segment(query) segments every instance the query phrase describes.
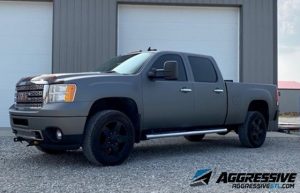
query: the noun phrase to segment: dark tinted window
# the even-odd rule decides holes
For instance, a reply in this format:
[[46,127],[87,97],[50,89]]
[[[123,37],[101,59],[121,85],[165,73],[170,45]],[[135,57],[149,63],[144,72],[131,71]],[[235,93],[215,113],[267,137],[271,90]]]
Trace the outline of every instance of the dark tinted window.
[[187,79],[186,73],[183,61],[181,57],[181,56],[174,54],[168,54],[161,56],[156,60],[152,66],[152,68],[161,69],[165,68],[164,67],[164,63],[167,61],[177,61],[178,65],[178,81],[186,81]]
[[190,56],[189,59],[190,64],[193,72],[194,78],[196,82],[216,82],[217,80],[217,75],[212,62],[208,59],[206,58]]

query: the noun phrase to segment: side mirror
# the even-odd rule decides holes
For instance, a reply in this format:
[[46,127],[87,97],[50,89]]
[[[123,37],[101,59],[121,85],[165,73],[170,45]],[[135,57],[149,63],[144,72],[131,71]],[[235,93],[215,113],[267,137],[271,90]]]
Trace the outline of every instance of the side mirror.
[[148,78],[153,79],[158,77],[157,74],[157,69],[154,68],[152,69],[148,72]]
[[148,76],[150,79],[159,78],[163,78],[167,80],[177,80],[178,78],[178,63],[175,61],[166,61],[164,64],[164,68],[162,69],[156,69],[154,68],[148,72]]
[[175,61],[166,61],[164,64],[164,78],[167,80],[177,80],[178,78],[178,63]]

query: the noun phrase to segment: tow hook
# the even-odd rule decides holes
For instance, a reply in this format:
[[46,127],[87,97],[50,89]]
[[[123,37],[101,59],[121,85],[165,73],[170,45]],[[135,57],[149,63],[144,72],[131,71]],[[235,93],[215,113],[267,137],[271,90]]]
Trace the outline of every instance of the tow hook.
[[[39,144],[39,142],[37,141],[33,141],[35,140],[28,142],[27,140],[28,144],[27,146],[34,146]],[[13,139],[15,141],[13,142],[18,142],[23,143],[23,141],[26,141],[24,139],[20,137],[17,137]]]
[[37,141],[32,141],[28,142],[27,148],[29,146],[35,146],[39,144],[39,142]]
[[13,139],[15,143],[16,142],[21,142],[22,144],[23,140],[23,139],[19,137],[17,137]]

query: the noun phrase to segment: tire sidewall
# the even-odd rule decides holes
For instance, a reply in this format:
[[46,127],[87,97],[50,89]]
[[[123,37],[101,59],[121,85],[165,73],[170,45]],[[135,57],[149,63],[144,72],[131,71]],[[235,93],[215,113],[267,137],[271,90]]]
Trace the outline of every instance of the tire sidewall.
[[[93,122],[88,129],[92,130],[91,131],[89,136],[87,137],[90,137],[90,144],[91,151],[96,161],[104,165],[117,165],[122,163],[129,155],[133,148],[134,140],[134,131],[132,123],[126,115],[118,111],[112,110],[107,110],[109,111],[104,111],[97,114],[94,116],[96,117]],[[102,131],[103,131],[105,125],[112,121],[119,121],[123,124],[123,128],[125,129],[128,134],[128,140],[129,140],[124,146],[122,150],[118,155],[114,156],[109,156],[102,151],[101,152],[100,145],[100,139],[99,139]]]
[[[254,148],[260,147],[264,142],[266,137],[267,127],[266,122],[264,117],[261,113],[257,112],[254,112],[249,118],[248,124],[247,127],[248,128],[247,131],[248,131],[247,133],[249,140],[249,141]],[[256,143],[256,142],[252,140],[251,135],[253,131],[253,127],[251,125],[253,121],[254,120],[258,118],[262,120],[262,123],[263,127],[259,129],[263,129],[263,135],[258,143]]]
[[[263,145],[264,142],[266,137],[267,127],[266,121],[264,117],[260,112],[254,111],[250,111],[249,113],[248,111],[247,117],[243,125],[239,128],[239,132],[238,132],[240,140],[240,141],[244,146],[252,148],[257,148]],[[252,124],[253,120],[257,119],[258,118],[262,120],[262,128],[259,129],[263,129],[263,134],[259,142],[260,143],[255,142],[251,137],[253,130]]]

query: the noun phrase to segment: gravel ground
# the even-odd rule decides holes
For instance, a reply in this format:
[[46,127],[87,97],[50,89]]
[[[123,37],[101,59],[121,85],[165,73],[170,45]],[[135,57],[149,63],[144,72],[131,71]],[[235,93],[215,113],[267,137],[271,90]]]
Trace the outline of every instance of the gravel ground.
[[[73,151],[62,155],[52,156],[41,153],[33,147],[27,147],[23,144],[12,142],[12,136],[0,137],[0,192],[104,192],[108,193],[117,192],[210,192],[252,192],[252,190],[232,190],[229,184],[216,184],[216,179],[222,171],[235,172],[296,172],[300,175],[300,137],[276,133],[271,132],[266,140],[264,146],[258,149],[250,149],[241,147],[236,135],[232,134],[225,136],[212,135],[205,138],[205,140],[199,143],[192,143],[180,138],[159,139],[143,142],[137,145],[129,159],[123,165],[112,167],[97,167],[89,164],[83,156],[82,151]],[[215,170],[209,185],[204,186],[190,187],[191,180],[197,169],[211,168]],[[282,190],[279,192],[300,192],[300,177],[298,175],[295,189]],[[255,192],[278,192],[278,190],[258,190]]]

